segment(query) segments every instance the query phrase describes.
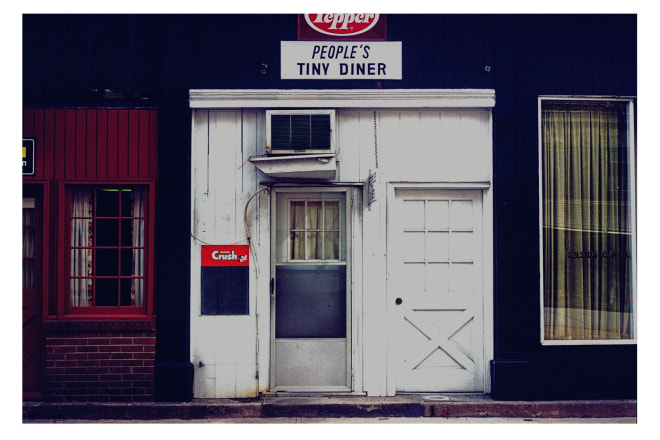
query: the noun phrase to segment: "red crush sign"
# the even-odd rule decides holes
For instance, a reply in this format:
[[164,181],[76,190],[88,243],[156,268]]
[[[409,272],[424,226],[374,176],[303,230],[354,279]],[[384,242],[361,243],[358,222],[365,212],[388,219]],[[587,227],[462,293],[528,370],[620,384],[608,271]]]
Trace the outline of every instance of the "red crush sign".
[[298,40],[349,40],[358,38],[365,41],[386,40],[386,24],[384,15],[369,13],[353,13],[349,14],[300,14],[298,20]]
[[249,245],[202,245],[201,248],[202,257],[201,266],[206,267],[221,266],[219,267],[232,266],[249,266]]

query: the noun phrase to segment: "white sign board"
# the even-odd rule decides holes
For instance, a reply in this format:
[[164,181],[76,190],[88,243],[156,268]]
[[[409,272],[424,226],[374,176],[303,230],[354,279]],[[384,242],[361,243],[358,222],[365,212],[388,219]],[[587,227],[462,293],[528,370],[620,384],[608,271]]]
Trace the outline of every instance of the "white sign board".
[[281,41],[281,79],[372,79],[376,80],[387,79],[402,79],[402,47],[401,42],[344,42],[322,41]]

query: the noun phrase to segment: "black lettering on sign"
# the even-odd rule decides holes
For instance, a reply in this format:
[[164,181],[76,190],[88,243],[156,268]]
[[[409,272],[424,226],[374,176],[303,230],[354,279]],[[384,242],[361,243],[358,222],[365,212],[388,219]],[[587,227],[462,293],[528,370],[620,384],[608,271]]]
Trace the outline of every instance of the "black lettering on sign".
[[567,251],[567,258],[572,259],[584,259],[607,258],[630,258],[630,255],[628,251],[622,251],[607,250],[603,251]]

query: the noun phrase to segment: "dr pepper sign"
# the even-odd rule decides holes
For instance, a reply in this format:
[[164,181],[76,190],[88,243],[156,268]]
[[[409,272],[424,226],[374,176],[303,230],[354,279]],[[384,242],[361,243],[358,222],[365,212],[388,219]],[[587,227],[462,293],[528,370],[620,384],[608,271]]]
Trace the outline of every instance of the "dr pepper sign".
[[402,45],[400,41],[385,41],[385,20],[377,14],[303,14],[304,20],[299,17],[299,41],[281,41],[281,79],[372,79],[376,80],[391,79],[402,79]]
[[201,315],[245,315],[249,313],[249,245],[201,245]]

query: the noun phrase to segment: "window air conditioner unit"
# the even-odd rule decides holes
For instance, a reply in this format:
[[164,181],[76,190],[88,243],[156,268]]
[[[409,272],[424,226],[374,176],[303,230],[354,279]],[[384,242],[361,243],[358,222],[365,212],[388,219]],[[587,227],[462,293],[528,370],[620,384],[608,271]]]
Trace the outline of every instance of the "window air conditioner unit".
[[267,154],[272,155],[328,154],[335,154],[335,110],[266,110]]

